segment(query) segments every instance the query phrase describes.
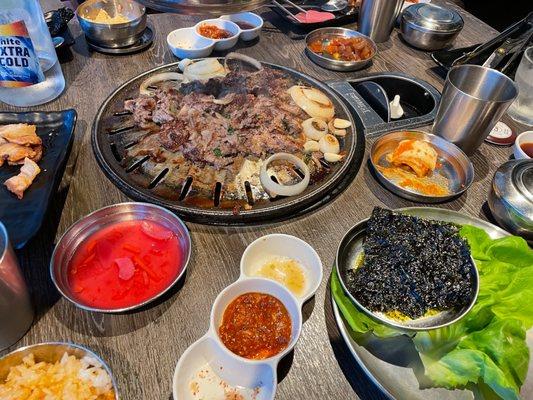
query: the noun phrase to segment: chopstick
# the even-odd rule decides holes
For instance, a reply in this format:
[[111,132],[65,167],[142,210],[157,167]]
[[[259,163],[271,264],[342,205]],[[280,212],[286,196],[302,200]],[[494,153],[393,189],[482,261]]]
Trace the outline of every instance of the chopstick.
[[291,17],[297,22],[299,22],[295,15],[292,13],[285,7],[279,3],[275,0],[272,0],[272,3],[281,9],[287,14]]
[[304,13],[304,15],[308,11],[301,7],[289,0],[281,0],[288,4],[300,11]]

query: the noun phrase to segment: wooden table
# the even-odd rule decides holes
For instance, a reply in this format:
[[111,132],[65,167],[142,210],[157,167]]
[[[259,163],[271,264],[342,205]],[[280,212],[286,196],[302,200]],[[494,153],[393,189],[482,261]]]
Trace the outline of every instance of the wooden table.
[[[357,365],[340,337],[332,312],[328,280],[337,246],[344,233],[358,221],[369,216],[374,206],[394,208],[418,205],[395,196],[382,187],[371,175],[365,161],[353,183],[333,201],[312,214],[277,224],[239,228],[206,226],[189,223],[193,244],[193,251],[184,284],[165,301],[143,311],[121,315],[102,315],[82,311],[60,297],[50,281],[48,265],[55,240],[75,221],[88,213],[104,206],[129,200],[100,171],[92,152],[89,132],[98,107],[113,90],[130,77],[156,66],[175,61],[166,44],[166,36],[171,30],[192,25],[198,18],[166,14],[149,15],[149,22],[155,29],[155,42],[149,50],[136,55],[115,57],[89,52],[76,20],[69,23],[76,40],[73,60],[62,65],[67,84],[64,94],[52,103],[39,107],[43,110],[77,109],[78,115],[75,142],[60,189],[53,199],[40,233],[18,254],[32,290],[37,314],[33,327],[17,346],[47,341],[71,341],[88,346],[109,362],[125,400],[158,400],[171,398],[172,377],[177,360],[187,347],[206,332],[212,303],[219,292],[238,277],[240,257],[246,246],[260,236],[275,232],[295,235],[312,244],[323,260],[325,277],[315,297],[304,306],[305,322],[300,340],[295,349],[280,365],[278,399],[345,399],[350,398],[377,399],[382,397]],[[424,79],[442,90],[442,80],[430,70],[434,65],[428,54],[405,46],[395,30],[390,41],[378,45],[379,53],[370,69],[352,73],[334,73],[316,66],[303,54],[304,42],[301,33],[294,32],[273,12],[265,9],[260,13],[267,21],[259,42],[250,46],[239,44],[238,51],[258,59],[292,67],[319,79],[346,78],[381,71],[402,71]],[[467,193],[454,201],[438,206],[485,218],[486,200],[492,176],[497,167],[509,158],[512,150],[484,144],[472,158],[475,168],[475,182]],[[465,20],[465,27],[455,44],[461,46],[482,42],[494,36],[496,32],[472,16],[460,11]],[[57,0],[45,0],[45,8],[52,9]],[[513,129],[519,129],[517,125],[506,120]],[[367,154],[373,140],[367,140]],[[0,110],[12,110],[3,104]]]

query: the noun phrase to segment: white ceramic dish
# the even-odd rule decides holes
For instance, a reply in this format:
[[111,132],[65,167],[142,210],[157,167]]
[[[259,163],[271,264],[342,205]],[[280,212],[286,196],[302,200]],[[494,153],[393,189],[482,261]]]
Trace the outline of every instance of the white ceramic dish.
[[197,33],[195,28],[180,28],[182,29],[177,29],[171,32],[167,35],[167,43],[170,49],[175,56],[182,59],[186,58],[190,59],[208,57],[214,49],[215,41],[211,39],[202,36]]
[[282,234],[272,234],[261,237],[250,244],[243,253],[240,266],[241,272],[241,278],[252,277],[256,276],[256,271],[269,261],[278,258],[292,258],[299,262],[303,267],[306,280],[305,290],[303,294],[297,297],[300,301],[304,302],[313,296],[322,281],[323,275],[323,267],[319,256],[315,250],[306,242],[294,236]]
[[[321,282],[323,274],[321,261],[315,250],[304,241],[290,235],[274,234],[259,238],[248,246],[241,259],[241,274],[238,280],[224,289],[216,298],[211,311],[209,330],[204,336],[190,346],[181,356],[176,367],[173,380],[173,400],[192,400],[202,398],[224,398],[224,389],[228,385],[245,399],[264,400],[274,400],[277,386],[277,366],[280,360],[292,350],[298,341],[302,327],[302,306],[305,301],[313,296]],[[290,342],[284,350],[274,356],[261,360],[255,360],[244,358],[230,351],[223,343],[217,333],[226,307],[239,295],[255,292],[270,294],[282,302],[290,315],[292,326]],[[273,257],[290,257],[300,262],[305,269],[307,283],[303,296],[297,297],[281,284],[271,279],[251,277],[258,266]],[[197,386],[199,381],[210,382],[205,386]]]
[[201,21],[194,26],[196,33],[201,36],[198,31],[199,27],[205,24],[209,25],[213,25],[221,29],[228,31],[232,35],[228,38],[222,39],[210,39],[214,41],[214,49],[219,51],[223,50],[227,50],[234,46],[237,42],[239,38],[241,31],[238,25],[231,21],[217,18],[218,19],[209,19]]
[[237,23],[239,22],[243,22],[251,25],[254,28],[246,29],[239,27],[241,30],[240,39],[244,41],[249,41],[253,40],[259,36],[264,22],[262,18],[258,15],[254,13],[250,12],[244,12],[240,13],[220,16],[220,19],[227,20]]
[[513,151],[515,159],[529,159],[532,157],[530,157],[524,152],[520,146],[524,143],[533,143],[533,131],[526,131],[518,135],[516,139],[513,147]]

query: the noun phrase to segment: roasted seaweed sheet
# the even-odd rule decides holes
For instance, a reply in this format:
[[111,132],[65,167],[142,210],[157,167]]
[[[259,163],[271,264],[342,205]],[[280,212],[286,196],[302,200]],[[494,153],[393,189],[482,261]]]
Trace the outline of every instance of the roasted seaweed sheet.
[[347,286],[352,295],[365,307],[375,312],[389,312],[398,311],[413,319],[424,316],[429,311],[441,311],[463,307],[471,297],[475,286],[471,272],[473,267],[468,244],[458,235],[459,227],[453,224],[429,220],[397,213],[385,209],[375,208],[368,222],[365,241],[363,245],[364,259],[362,265],[357,268],[347,271]]

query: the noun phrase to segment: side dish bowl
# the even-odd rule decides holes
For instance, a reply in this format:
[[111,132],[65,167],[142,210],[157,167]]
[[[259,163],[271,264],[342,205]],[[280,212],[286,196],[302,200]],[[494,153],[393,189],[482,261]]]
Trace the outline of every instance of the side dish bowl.
[[[146,8],[133,0],[88,0],[79,5],[76,12],[81,27],[88,40],[94,43],[105,47],[116,48],[128,46],[134,43],[141,38],[146,27]],[[106,23],[93,21],[101,10],[105,11],[108,15],[112,17],[119,14],[125,17],[129,21],[118,23]]]
[[226,30],[231,36],[227,38],[215,39],[211,39],[214,43],[214,49],[220,51],[229,49],[235,46],[239,38],[241,31],[238,25],[231,21],[218,18],[216,19],[209,19],[198,22],[194,27],[198,35],[202,36],[199,31],[199,28],[204,25],[210,25],[215,26],[220,29]]
[[10,368],[21,364],[23,359],[30,354],[33,354],[36,362],[43,362],[54,363],[62,359],[64,352],[70,356],[74,356],[80,359],[86,356],[90,357],[96,360],[107,373],[111,379],[114,393],[114,400],[120,400],[117,384],[109,366],[96,354],[87,348],[79,345],[65,342],[47,342],[27,346],[17,349],[0,358],[0,383],[4,382],[9,372]]
[[[317,29],[309,33],[305,38],[306,46],[305,52],[310,59],[318,65],[327,69],[339,71],[353,71],[362,69],[370,65],[377,52],[377,47],[375,43],[371,38],[360,33],[354,30],[336,27],[326,27]],[[323,56],[312,51],[309,47],[311,43],[319,39],[324,39],[330,37],[340,37],[338,36],[346,38],[362,38],[366,40],[372,49],[372,53],[370,57],[366,59],[357,61],[343,61]]]
[[214,40],[202,36],[196,33],[195,28],[181,28],[170,32],[167,36],[167,43],[173,54],[177,57],[182,59],[187,58],[191,59],[198,58],[208,57],[214,49]]
[[[68,300],[78,307],[90,311],[106,313],[115,313],[124,312],[139,308],[159,298],[178,282],[185,273],[189,261],[191,250],[191,239],[187,227],[176,215],[162,207],[146,203],[129,202],[117,204],[102,208],[87,215],[76,222],[67,230],[59,240],[53,252],[50,264],[50,270],[51,278],[58,291]],[[153,296],[143,301],[128,307],[118,308],[96,308],[83,303],[75,296],[67,275],[70,261],[79,245],[104,227],[114,223],[132,220],[144,220],[156,222],[174,233],[177,237],[182,255],[177,276],[162,290]]]
[[[458,196],[465,192],[470,186],[474,179],[474,168],[468,156],[460,149],[452,143],[432,134],[420,131],[399,131],[386,134],[377,139],[374,143],[371,148],[369,159],[370,164],[378,179],[388,190],[399,196],[416,202],[435,203],[446,201]],[[406,139],[424,141],[429,143],[438,152],[437,168],[433,171],[433,175],[447,178],[449,193],[444,195],[428,194],[424,194],[408,187],[404,187],[389,179],[381,172],[379,171],[378,166],[383,166],[386,162],[386,156],[392,152],[402,140],[408,140]]]
[[[381,313],[374,312],[363,306],[349,291],[345,282],[346,278],[346,271],[353,266],[363,250],[363,244],[366,232],[368,218],[361,221],[351,228],[345,235],[338,246],[335,263],[335,268],[344,291],[349,298],[358,309],[371,318],[378,322],[403,331],[425,331],[444,327],[450,325],[464,317],[475,304],[479,290],[479,275],[472,256],[472,262],[473,268],[470,270],[473,283],[473,287],[472,296],[468,299],[468,303],[460,309],[455,309],[442,311],[435,315],[402,322],[387,317]],[[411,215],[407,211],[406,214]]]
[[250,12],[241,12],[241,13],[226,15],[221,16],[220,19],[227,20],[231,21],[239,25],[239,23],[245,23],[251,26],[249,27],[251,28],[239,26],[241,32],[239,37],[244,41],[250,41],[255,39],[259,36],[264,23],[263,19],[258,15],[254,13]]

